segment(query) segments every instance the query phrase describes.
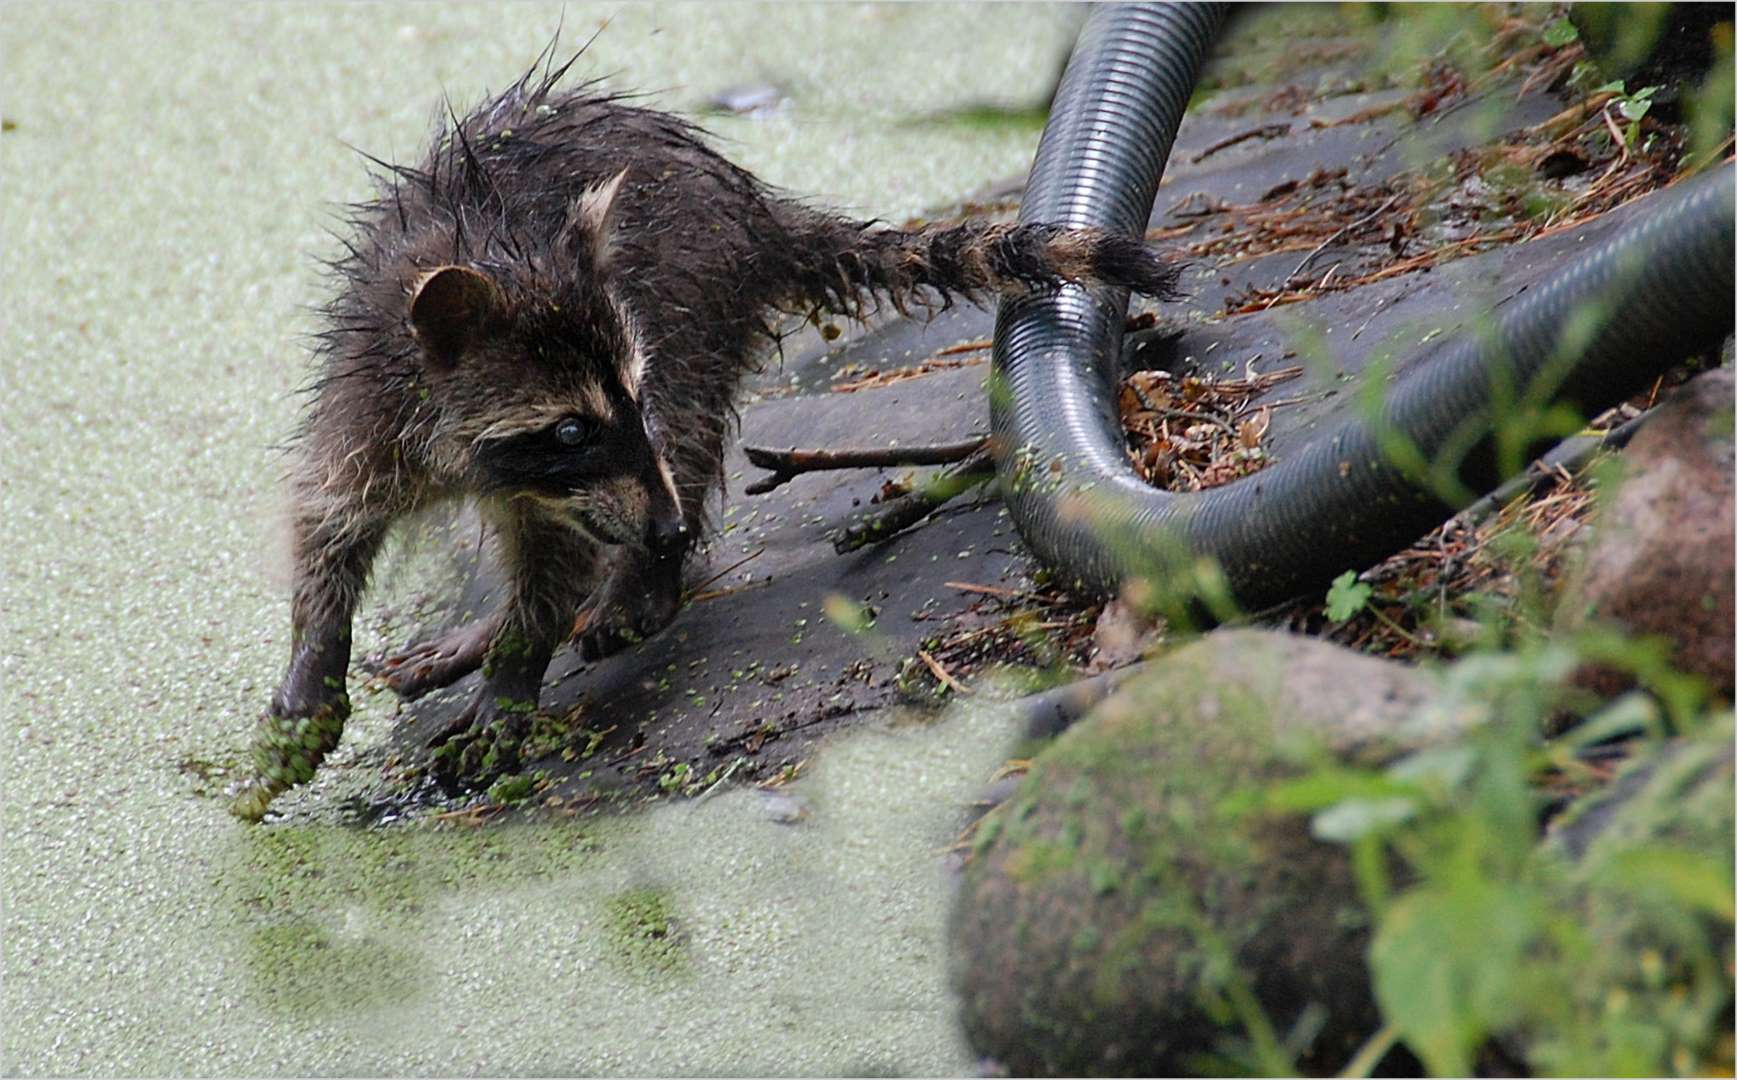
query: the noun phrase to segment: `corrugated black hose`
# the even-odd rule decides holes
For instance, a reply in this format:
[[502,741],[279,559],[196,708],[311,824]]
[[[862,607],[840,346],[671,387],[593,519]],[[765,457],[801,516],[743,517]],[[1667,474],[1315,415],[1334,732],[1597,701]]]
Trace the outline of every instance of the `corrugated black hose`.
[[[1215,559],[1230,594],[1247,611],[1318,589],[1343,570],[1364,568],[1407,545],[1559,438],[1522,438],[1498,454],[1503,418],[1525,417],[1511,404],[1565,404],[1588,416],[1614,404],[1681,359],[1717,344],[1733,327],[1733,168],[1727,165],[1655,195],[1638,218],[1492,314],[1488,323],[1401,363],[1379,406],[1346,417],[1281,462],[1222,487],[1182,495],[1155,490],[1133,471],[1115,406],[1126,292],[1092,295],[1076,287],[1005,300],[995,329],[992,419],[1000,475],[1011,513],[1028,546],[1066,578],[1093,592],[1110,593],[1131,577],[1169,574],[1204,557]],[[1221,5],[1111,5],[1098,7],[1083,29],[1052,108],[1026,191],[1019,220],[1142,232],[1147,225],[1160,176],[1204,56],[1223,16]]]

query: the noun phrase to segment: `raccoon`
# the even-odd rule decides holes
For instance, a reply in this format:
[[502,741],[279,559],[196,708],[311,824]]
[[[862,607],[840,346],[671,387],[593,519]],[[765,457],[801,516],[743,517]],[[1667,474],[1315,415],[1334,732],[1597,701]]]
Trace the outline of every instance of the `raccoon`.
[[508,587],[496,612],[387,661],[383,679],[407,699],[482,669],[481,685],[451,732],[468,768],[508,769],[554,651],[572,634],[585,658],[598,658],[663,627],[677,613],[683,560],[707,527],[707,497],[718,486],[738,388],[793,317],[828,312],[859,319],[886,301],[902,312],[1072,282],[1171,297],[1177,269],[1139,239],[1047,225],[972,222],[904,231],[840,216],[782,195],[713,151],[691,123],[588,83],[561,85],[578,54],[557,67],[549,51],[515,84],[460,119],[449,108],[424,159],[413,168],[371,159],[376,197],[351,207],[343,253],[328,264],[337,285],[317,341],[319,375],[291,450],[290,487],[293,542],[292,641],[289,667],[264,716],[256,751],[262,775],[236,807],[255,820],[275,793],[310,777],[343,728],[353,618],[374,558],[394,521],[440,500],[472,498],[490,526]]

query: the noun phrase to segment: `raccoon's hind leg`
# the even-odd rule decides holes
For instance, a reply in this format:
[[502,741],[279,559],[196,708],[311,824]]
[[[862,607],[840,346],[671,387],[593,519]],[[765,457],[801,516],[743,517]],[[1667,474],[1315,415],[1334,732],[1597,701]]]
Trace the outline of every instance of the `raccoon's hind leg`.
[[539,704],[542,681],[554,650],[566,636],[573,612],[596,573],[597,550],[594,544],[525,500],[509,500],[488,509],[497,526],[503,564],[510,576],[510,592],[500,611],[472,626],[479,636],[484,625],[491,629],[481,660],[482,680],[469,705],[429,744],[436,752],[435,773],[444,780],[473,785],[520,767],[520,748]]
[[404,700],[413,700],[431,691],[449,686],[482,666],[491,642],[500,628],[503,611],[470,621],[433,638],[408,645],[402,651],[388,656],[378,662],[375,670],[380,679]]
[[[638,553],[615,557],[597,587],[578,604],[571,631],[575,645],[584,659],[595,661],[651,636],[671,621],[680,605],[681,561],[677,556],[658,560]],[[407,701],[454,683],[481,667],[505,614],[504,610],[462,625],[432,639],[411,645],[379,662],[375,670],[384,683]]]

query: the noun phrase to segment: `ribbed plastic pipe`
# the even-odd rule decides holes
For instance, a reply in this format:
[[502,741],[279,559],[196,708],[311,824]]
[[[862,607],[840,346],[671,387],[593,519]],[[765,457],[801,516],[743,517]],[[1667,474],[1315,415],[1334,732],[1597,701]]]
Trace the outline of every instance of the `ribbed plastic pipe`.
[[[1416,539],[1465,502],[1503,480],[1489,434],[1512,387],[1526,388],[1535,404],[1566,403],[1588,416],[1621,400],[1657,374],[1731,333],[1733,321],[1733,169],[1728,165],[1650,197],[1642,216],[1494,314],[1489,323],[1405,364],[1374,415],[1350,415],[1282,462],[1226,486],[1189,494],[1162,493],[1142,481],[1130,463],[1114,400],[1126,293],[1090,294],[1075,287],[1003,301],[996,323],[992,419],[999,468],[1011,515],[1029,547],[1065,578],[1090,591],[1110,593],[1128,579],[1205,556],[1215,560],[1231,593],[1244,608],[1256,608],[1322,587],[1340,571],[1369,566]],[[1020,219],[1142,232],[1200,63],[1223,15],[1219,5],[1103,5],[1087,21],[1056,97],[1027,188]],[[1384,446],[1405,445],[1421,461],[1454,460],[1452,488],[1392,463]]]

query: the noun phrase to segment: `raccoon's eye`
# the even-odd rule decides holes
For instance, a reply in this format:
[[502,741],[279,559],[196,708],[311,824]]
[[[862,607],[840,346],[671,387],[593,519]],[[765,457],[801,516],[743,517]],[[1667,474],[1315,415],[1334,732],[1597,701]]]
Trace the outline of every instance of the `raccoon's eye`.
[[577,447],[585,442],[588,434],[588,429],[585,423],[577,418],[569,417],[558,422],[554,429],[555,439],[564,446]]

